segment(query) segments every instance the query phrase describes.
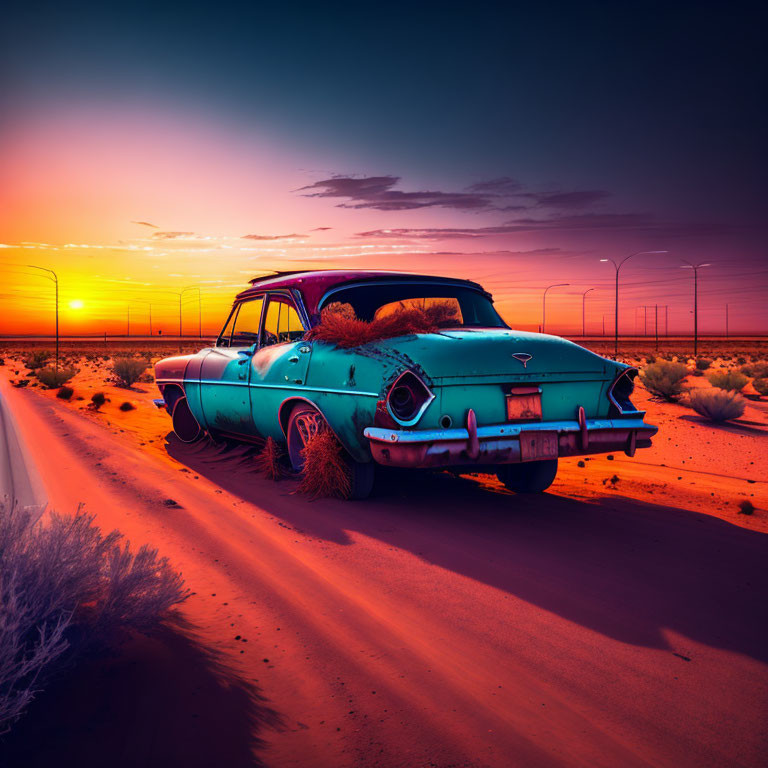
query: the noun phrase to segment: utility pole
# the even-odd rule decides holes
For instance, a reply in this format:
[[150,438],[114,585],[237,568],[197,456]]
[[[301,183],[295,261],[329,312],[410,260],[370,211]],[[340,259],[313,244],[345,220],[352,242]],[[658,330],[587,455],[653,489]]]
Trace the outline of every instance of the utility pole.
[[58,372],[59,362],[59,289],[58,278],[55,272],[52,270],[34,265],[27,265],[28,267],[37,269],[49,273],[53,277],[45,276],[46,277],[54,282],[55,286],[55,322],[56,344],[55,369]]
[[665,337],[668,337],[669,334],[668,329],[668,305],[665,305]]
[[658,322],[658,303],[655,306],[655,348],[658,352],[659,346]]
[[602,335],[604,338],[605,334],[605,314],[603,314],[602,319]]
[[698,269],[712,265],[709,263],[700,263],[695,265],[686,261],[684,265],[680,268],[688,269],[692,269],[694,274],[694,358],[697,357],[698,347]]
[[630,254],[618,263],[611,258],[604,258],[599,260],[602,262],[609,262],[613,264],[615,268],[615,310],[614,314],[615,328],[614,334],[615,338],[615,345],[614,352],[617,357],[618,353],[618,326],[619,276],[620,268],[631,258],[638,255],[649,254],[654,254],[669,253],[665,249],[658,251],[643,251]]
[[587,294],[597,289],[593,287],[583,292],[582,297],[582,335],[583,339],[586,335],[585,328],[585,302]]
[[726,319],[725,328],[725,335],[727,339],[729,336],[729,305],[730,304],[726,303],[725,308],[725,321]]
[[130,305],[127,305],[126,310],[127,308],[127,336],[130,337]]

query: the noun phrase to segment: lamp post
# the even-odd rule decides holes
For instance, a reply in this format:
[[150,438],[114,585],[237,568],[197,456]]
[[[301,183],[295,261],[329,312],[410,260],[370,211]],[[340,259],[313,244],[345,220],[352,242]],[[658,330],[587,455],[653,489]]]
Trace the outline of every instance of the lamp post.
[[619,274],[621,266],[634,256],[646,254],[654,254],[669,253],[665,250],[660,250],[656,251],[643,251],[633,253],[627,256],[621,261],[617,263],[613,258],[604,258],[599,260],[602,262],[609,262],[613,264],[615,268],[615,316],[614,320],[615,324],[615,345],[614,354],[618,356],[618,307],[619,285]]
[[698,269],[712,265],[709,263],[705,263],[693,264],[684,260],[685,264],[680,267],[686,269],[692,269],[694,274],[694,358],[697,358],[698,344]]
[[130,299],[133,301],[147,304],[149,309],[149,334],[151,338],[153,334],[152,323],[152,306],[151,302],[141,299]]
[[562,287],[570,284],[565,283],[560,284],[554,284],[547,287],[544,291],[543,296],[542,319],[542,333],[546,333],[546,296],[548,291],[553,288],[558,287]]
[[582,297],[582,337],[586,337],[585,328],[585,302],[587,294],[592,291],[596,290],[596,288],[592,287],[583,292]]
[[55,272],[52,270],[34,265],[27,265],[28,267],[37,269],[49,273],[53,276],[45,275],[44,277],[53,281],[55,285],[55,313],[56,349],[55,370],[58,371],[59,357],[59,293],[58,278]]

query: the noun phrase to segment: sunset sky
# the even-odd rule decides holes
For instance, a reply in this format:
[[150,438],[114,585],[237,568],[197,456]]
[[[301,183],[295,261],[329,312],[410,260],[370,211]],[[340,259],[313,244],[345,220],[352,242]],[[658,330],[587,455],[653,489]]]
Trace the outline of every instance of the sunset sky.
[[[622,268],[621,332],[636,331],[647,306],[667,307],[671,333],[692,329],[693,278],[683,261],[712,263],[699,272],[700,326],[705,333],[723,332],[727,302],[732,333],[768,332],[768,260],[766,248],[766,66],[757,3],[645,3],[493,4],[235,4],[181,5],[28,2],[4,12],[0,43],[0,334],[47,333],[53,329],[53,285],[29,264],[55,269],[60,279],[62,333],[123,333],[130,313],[132,333],[147,333],[151,304],[154,333],[178,330],[178,291],[200,287],[204,334],[217,331],[235,292],[264,270],[327,267],[389,268],[473,278],[491,290],[505,319],[516,328],[538,329],[543,288],[557,282],[547,301],[547,331],[581,333],[583,291],[595,288],[587,297],[587,333],[612,330],[614,269],[600,258],[620,259],[636,251],[667,250],[668,254],[638,255]],[[197,288],[183,293],[184,333],[197,332]]]

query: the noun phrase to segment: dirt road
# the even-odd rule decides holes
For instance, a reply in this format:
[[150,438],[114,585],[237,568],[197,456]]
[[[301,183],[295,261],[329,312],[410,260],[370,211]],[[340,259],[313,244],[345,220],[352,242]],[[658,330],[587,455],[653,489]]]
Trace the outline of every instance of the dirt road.
[[[173,744],[163,743],[164,719],[190,718],[175,726],[204,748],[184,765],[350,766],[759,766],[765,758],[768,704],[767,589],[768,535],[707,511],[735,505],[722,496],[734,483],[731,470],[686,475],[686,487],[669,482],[682,471],[619,458],[565,466],[551,493],[533,498],[503,493],[496,484],[441,475],[421,477],[415,484],[400,474],[385,477],[378,497],[364,503],[310,502],[294,494],[294,482],[271,483],[254,473],[248,456],[169,442],[158,449],[139,450],[129,439],[38,393],[12,389],[2,380],[2,393],[12,408],[54,509],[71,512],[82,502],[104,528],[118,527],[136,544],[151,542],[179,568],[195,593],[183,609],[205,643],[220,652],[262,696],[244,727],[227,730],[220,720],[232,716],[226,689],[202,698],[190,711],[155,711],[154,737],[128,736],[110,755],[110,765],[174,764]],[[765,510],[765,478],[756,477],[737,480]],[[139,710],[147,701],[127,702]]]

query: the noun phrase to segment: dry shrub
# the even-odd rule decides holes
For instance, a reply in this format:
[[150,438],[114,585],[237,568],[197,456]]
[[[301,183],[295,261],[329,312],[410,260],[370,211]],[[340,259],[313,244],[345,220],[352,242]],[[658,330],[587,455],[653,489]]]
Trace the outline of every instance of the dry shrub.
[[116,358],[113,362],[112,368],[114,374],[121,386],[130,387],[137,382],[147,368],[147,364],[146,359],[126,358]]
[[333,343],[342,348],[352,348],[373,342],[395,337],[420,333],[434,333],[443,325],[456,319],[455,309],[453,305],[447,302],[437,302],[424,308],[403,306],[398,311],[367,321],[357,318],[350,304],[332,303],[321,312],[321,323],[308,331],[305,338]]
[[36,375],[39,381],[49,389],[60,387],[74,377],[77,372],[75,368],[59,368],[58,370],[48,367],[37,370]]
[[67,400],[71,399],[75,391],[70,387],[62,386],[57,393],[57,398]]
[[743,415],[746,403],[744,399],[738,392],[712,388],[713,389],[701,389],[689,390],[687,404],[700,415],[711,421],[720,422],[738,418]]
[[42,688],[47,678],[86,649],[105,645],[131,630],[145,631],[160,623],[168,609],[188,596],[181,577],[157,551],[145,546],[134,555],[118,531],[104,535],[93,523],[94,517],[78,511],[75,516],[61,516],[53,513],[45,524],[39,521],[42,510],[25,509],[0,501],[0,732],[10,728]]
[[684,364],[675,362],[659,361],[643,368],[640,373],[641,380],[650,393],[657,397],[670,402],[676,401],[683,392],[683,382],[689,371]]
[[697,358],[695,365],[696,369],[700,371],[704,371],[710,368],[712,364],[713,360],[706,358]]
[[351,492],[351,481],[349,468],[343,454],[343,448],[334,434],[328,429],[321,429],[309,439],[302,452],[305,461],[304,468],[298,490],[313,499],[324,497],[348,498]]
[[283,460],[284,452],[281,446],[270,436],[266,440],[264,446],[259,454],[254,459],[257,470],[261,472],[269,479],[275,481],[279,480],[286,475],[286,468]]
[[761,361],[759,361],[752,364],[748,364],[741,366],[740,370],[744,375],[758,379],[768,378],[768,363]]
[[102,392],[97,392],[92,395],[91,400],[92,407],[97,410],[106,403],[106,397]]
[[752,385],[759,394],[764,396],[768,396],[768,378],[757,378],[753,381]]
[[708,375],[707,377],[709,381],[713,386],[724,390],[735,391],[740,391],[748,382],[748,378],[738,371],[728,371],[726,372],[715,372]]
[[35,370],[44,367],[47,361],[52,357],[52,353],[48,350],[37,350],[32,352],[24,359],[24,363],[28,369]]
[[127,412],[135,409],[135,407],[131,402],[127,401],[125,401],[119,406],[119,410],[123,412]]

